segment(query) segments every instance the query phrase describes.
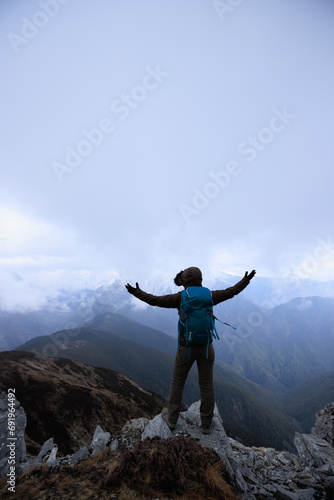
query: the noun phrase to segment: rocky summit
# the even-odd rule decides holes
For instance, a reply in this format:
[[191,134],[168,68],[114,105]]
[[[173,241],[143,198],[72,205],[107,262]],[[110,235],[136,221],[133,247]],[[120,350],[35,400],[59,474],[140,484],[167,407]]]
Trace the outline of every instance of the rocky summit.
[[[334,499],[334,450],[332,446],[333,438],[334,404],[329,405],[317,414],[316,425],[312,430],[312,435],[296,434],[295,445],[299,455],[268,448],[245,447],[240,443],[226,436],[221,418],[216,406],[212,430],[209,436],[201,434],[199,408],[200,402],[196,402],[185,412],[181,414],[174,435],[179,436],[189,436],[199,441],[202,446],[209,447],[217,453],[224,463],[232,481],[245,500],[255,499],[278,498],[296,500],[321,499]],[[141,440],[153,436],[169,437],[172,433],[159,415],[149,422],[141,436]],[[322,436],[325,428],[325,438],[317,437],[320,433]]]
[[[316,415],[315,425],[310,435],[296,433],[295,444],[298,454],[267,448],[247,447],[226,436],[221,417],[216,407],[210,436],[202,434],[200,428],[199,401],[190,406],[188,410],[181,413],[175,430],[171,431],[159,413],[152,419],[144,417],[129,420],[120,431],[112,432],[97,425],[89,446],[84,446],[74,453],[63,456],[58,456],[58,447],[52,437],[44,443],[36,457],[27,457],[24,436],[26,421],[24,410],[16,400],[16,410],[20,418],[17,433],[20,437],[17,447],[17,457],[20,457],[16,465],[18,474],[26,473],[34,466],[46,464],[53,475],[63,467],[73,467],[79,463],[85,464],[85,460],[99,457],[107,450],[119,456],[134,448],[140,442],[148,442],[152,440],[187,439],[197,443],[203,450],[211,449],[223,462],[230,485],[236,490],[235,498],[246,500],[269,499],[300,500],[323,499],[330,500],[334,498],[334,458],[333,439],[334,403],[327,406]],[[4,445],[6,430],[6,410],[7,394],[2,393],[0,400],[0,476],[4,476],[8,467],[8,451]],[[11,498],[20,498],[20,490],[28,476],[23,475],[17,479],[17,493]],[[127,498],[114,493],[107,498]],[[71,498],[69,496],[59,496],[55,495],[47,498]],[[6,485],[3,490],[3,495],[7,496]],[[168,496],[169,500],[178,496]],[[35,498],[46,498],[42,496]]]

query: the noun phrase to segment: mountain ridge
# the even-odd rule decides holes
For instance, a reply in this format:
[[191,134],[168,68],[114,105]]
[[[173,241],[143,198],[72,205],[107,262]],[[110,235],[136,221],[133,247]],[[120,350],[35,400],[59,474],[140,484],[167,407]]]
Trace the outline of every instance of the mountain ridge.
[[90,366],[69,359],[53,358],[22,351],[0,352],[1,371],[0,390],[7,393],[8,387],[15,387],[15,395],[25,409],[28,421],[26,431],[28,452],[38,453],[40,446],[51,437],[54,437],[62,453],[72,453],[82,446],[88,446],[97,424],[118,431],[131,418],[156,415],[167,402],[159,395],[143,389],[126,377],[114,371]]

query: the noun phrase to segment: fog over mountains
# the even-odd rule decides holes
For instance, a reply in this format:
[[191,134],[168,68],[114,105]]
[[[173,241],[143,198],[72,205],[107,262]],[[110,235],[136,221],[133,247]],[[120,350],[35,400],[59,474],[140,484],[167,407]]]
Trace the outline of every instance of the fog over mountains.
[[[39,335],[47,335],[58,330],[82,326],[93,319],[96,315],[106,312],[115,312],[122,314],[142,323],[174,336],[177,336],[177,312],[173,310],[159,309],[153,308],[130,296],[125,289],[126,279],[119,278],[95,289],[86,288],[78,290],[60,289],[57,294],[50,294],[45,290],[39,290],[45,294],[45,304],[43,308],[13,311],[7,311],[0,297],[0,349],[12,349],[26,341]],[[246,327],[252,328],[262,322],[263,318],[268,316],[274,307],[285,303],[294,298],[315,296],[324,297],[334,297],[334,281],[323,282],[305,279],[280,279],[260,277],[256,276],[249,286],[238,296],[216,307],[216,315],[220,320]],[[178,292],[179,288],[174,285],[172,280],[167,284],[157,280],[139,284],[145,291],[158,295]],[[223,274],[214,281],[204,281],[203,285],[213,289],[224,289],[236,283],[241,277]]]

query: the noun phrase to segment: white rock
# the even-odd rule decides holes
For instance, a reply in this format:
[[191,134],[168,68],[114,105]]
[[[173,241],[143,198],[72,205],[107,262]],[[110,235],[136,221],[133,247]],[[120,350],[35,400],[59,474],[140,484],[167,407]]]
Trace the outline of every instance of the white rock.
[[59,464],[59,460],[56,459],[56,457],[58,449],[58,445],[55,445],[52,449],[49,457],[47,461],[47,464],[50,466],[54,466]]
[[54,448],[55,444],[53,438],[49,438],[42,446],[40,451],[35,460],[34,459],[34,464],[37,464],[42,462],[44,457],[46,456],[48,452],[49,452]]
[[166,439],[173,436],[172,432],[169,428],[166,422],[165,422],[162,417],[160,413],[149,422],[141,436],[141,440],[148,438],[152,438],[158,436],[164,439]]
[[143,417],[142,418],[132,419],[127,422],[124,426],[121,431],[122,433],[137,432],[143,432],[146,426],[148,425],[149,421],[147,418]]
[[74,465],[81,460],[82,460],[88,457],[89,456],[89,452],[87,447],[85,446],[81,448],[80,449],[80,450],[76,452],[69,457],[69,463],[72,465]]
[[115,440],[114,439],[110,445],[110,451],[112,452],[117,450],[119,445],[119,441],[120,440],[116,439]]
[[90,447],[92,450],[92,455],[100,454],[103,450],[104,451],[111,436],[109,432],[104,432],[102,428],[98,425],[95,430],[93,438]]

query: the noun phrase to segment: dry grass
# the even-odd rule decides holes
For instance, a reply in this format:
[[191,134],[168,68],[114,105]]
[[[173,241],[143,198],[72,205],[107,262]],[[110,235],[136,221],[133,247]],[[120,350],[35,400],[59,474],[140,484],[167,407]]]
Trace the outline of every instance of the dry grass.
[[120,456],[116,464],[114,463],[109,469],[106,480],[106,485],[113,485],[126,484],[140,493],[146,498],[154,498],[164,496],[182,499],[201,500],[205,498],[209,500],[232,500],[237,498],[235,493],[227,482],[224,464],[213,451],[202,448],[195,440],[188,438],[171,438],[163,440],[155,438],[142,442],[138,442],[132,450],[128,450]]
[[141,500],[146,499],[175,500],[234,500],[239,498],[227,481],[224,465],[216,454],[210,450],[202,448],[197,442],[189,438],[172,438],[164,440],[154,439],[136,443],[135,447],[121,454],[107,450],[99,455],[84,460],[74,467],[64,466],[52,469],[45,465],[35,467],[17,480],[16,493],[0,491],[0,499],[24,500],[71,500],[78,498],[85,500],[117,498],[119,500]]

